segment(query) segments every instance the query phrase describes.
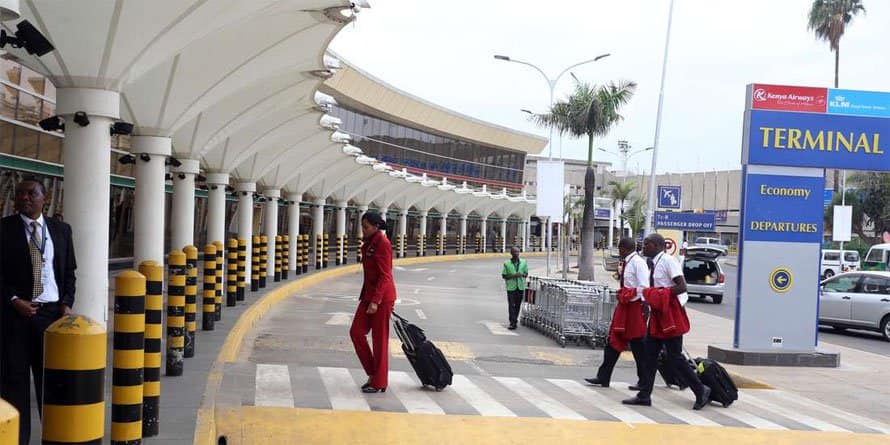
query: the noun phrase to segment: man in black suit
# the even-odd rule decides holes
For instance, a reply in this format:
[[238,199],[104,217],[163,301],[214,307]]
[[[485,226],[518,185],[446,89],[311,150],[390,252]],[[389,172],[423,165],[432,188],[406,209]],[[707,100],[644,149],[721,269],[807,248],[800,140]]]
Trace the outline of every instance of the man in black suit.
[[74,303],[76,265],[70,225],[42,215],[47,192],[42,183],[32,177],[22,181],[16,188],[15,203],[18,213],[0,220],[0,302],[3,306],[2,341],[2,371],[0,375],[0,396],[14,406],[20,413],[20,444],[29,444],[31,419],[29,370],[33,374],[38,410],[42,412],[43,387],[43,352],[44,332],[53,322],[70,313]]

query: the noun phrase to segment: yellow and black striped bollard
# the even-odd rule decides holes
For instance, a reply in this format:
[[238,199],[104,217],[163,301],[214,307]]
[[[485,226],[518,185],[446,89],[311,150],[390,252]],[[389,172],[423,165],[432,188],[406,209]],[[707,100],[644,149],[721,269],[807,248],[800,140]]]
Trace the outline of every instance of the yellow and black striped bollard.
[[295,271],[295,275],[299,275],[303,273],[303,235],[297,234],[294,241],[296,244],[296,259],[295,257],[296,264]]
[[194,246],[190,245],[183,248],[186,258],[186,274],[185,297],[185,322],[186,326],[185,335],[185,345],[183,355],[186,358],[194,357],[196,344],[196,336],[195,336],[197,325],[196,319],[197,315],[197,288],[198,266],[198,249]]
[[260,235],[260,259],[259,282],[259,287],[262,289],[266,287],[267,283],[268,252],[268,237],[265,235]]
[[323,236],[323,268],[328,268],[329,254],[330,247],[329,240],[329,236],[326,232]]
[[161,357],[161,344],[163,320],[163,265],[150,260],[142,262],[139,266],[139,272],[146,277],[145,320],[143,392],[142,437],[152,437],[159,434],[159,405],[161,389],[160,377]]
[[[0,443],[7,444],[19,444],[19,426],[20,420],[18,412],[12,405],[1,399],[0,400]],[[44,433],[46,429],[46,421],[44,418]],[[101,444],[100,440],[91,443]]]
[[419,257],[422,255],[422,236],[419,232],[416,236],[416,246],[415,248],[416,252],[416,256]]
[[[106,330],[97,322],[81,315],[68,315],[54,322],[45,332],[43,384],[44,388],[42,419],[42,439],[44,444],[101,444],[105,433],[105,378],[107,347]],[[19,425],[18,414],[13,407],[0,400],[0,444],[18,444]],[[132,374],[141,375],[135,369]]]
[[363,259],[362,256],[362,252],[363,240],[361,237],[358,241],[358,243],[356,251],[357,255],[356,254],[357,262],[357,263],[361,264]]
[[224,244],[220,241],[214,241],[213,243],[217,250],[216,254],[215,291],[215,313],[216,321],[220,321],[222,312],[223,294],[224,259]]
[[251,275],[251,291],[255,292],[259,290],[260,278],[260,236],[252,236],[252,252]]
[[212,244],[206,244],[204,251],[203,297],[202,302],[202,330],[210,331],[215,329],[216,312],[216,246]]
[[279,234],[274,237],[275,249],[273,282],[281,282],[282,264],[283,259],[282,250],[282,238]]
[[140,444],[142,436],[143,378],[144,356],[145,308],[146,280],[144,275],[132,270],[128,270],[116,275],[114,310],[113,358],[111,440],[111,444],[129,445]]
[[185,316],[185,294],[187,266],[186,255],[181,251],[175,250],[170,252],[168,259],[168,288],[167,311],[167,335],[166,376],[179,376],[183,374],[183,359],[184,355],[186,323]]
[[316,250],[315,254],[316,266],[315,265],[316,270],[321,270],[323,263],[323,254],[324,248],[322,235],[318,234],[316,237],[316,245],[315,250]]
[[290,248],[290,239],[289,235],[283,235],[282,238],[282,279],[286,281],[289,277],[290,257],[289,246]]
[[237,268],[237,295],[236,297],[237,301],[244,301],[245,297],[246,277],[246,239],[238,239]]
[[304,274],[308,272],[310,264],[310,235],[306,233],[303,237],[303,262],[302,271]]
[[238,243],[237,239],[231,238],[228,241],[228,249],[226,253],[228,261],[227,265],[226,294],[226,307],[234,307],[237,303],[237,279],[238,257]]

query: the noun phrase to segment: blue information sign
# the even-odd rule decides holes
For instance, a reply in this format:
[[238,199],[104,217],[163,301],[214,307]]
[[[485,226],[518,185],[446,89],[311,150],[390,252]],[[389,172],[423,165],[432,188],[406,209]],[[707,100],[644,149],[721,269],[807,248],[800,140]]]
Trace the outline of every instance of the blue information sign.
[[596,219],[600,219],[609,220],[611,216],[611,209],[607,208],[595,208],[594,211],[594,218]]
[[873,92],[852,90],[834,89],[828,89],[828,102],[827,113],[833,114],[884,117],[890,117],[890,93],[884,92]]
[[882,118],[755,110],[750,110],[749,129],[743,152],[743,163],[751,164],[798,167],[832,168],[875,171],[890,171],[890,119]]
[[715,214],[708,214],[704,213],[700,214],[693,213],[673,212],[667,212],[655,211],[655,227],[662,229],[670,229],[694,231],[714,231],[715,227]]
[[704,213],[709,214],[714,214],[715,216],[715,221],[718,222],[726,222],[728,217],[728,210],[704,210]]
[[823,196],[818,193],[824,191],[824,179],[820,177],[748,174],[746,179],[743,228],[745,241],[770,241],[808,243],[821,243],[824,215]]
[[658,186],[658,208],[677,209],[681,208],[681,186]]
[[829,189],[825,189],[824,192],[823,202],[826,206],[830,204],[833,198],[834,192],[833,190]]

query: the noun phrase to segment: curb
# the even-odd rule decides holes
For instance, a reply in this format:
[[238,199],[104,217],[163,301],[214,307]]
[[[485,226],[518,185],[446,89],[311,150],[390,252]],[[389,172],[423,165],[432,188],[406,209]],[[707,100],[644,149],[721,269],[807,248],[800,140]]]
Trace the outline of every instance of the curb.
[[739,389],[750,389],[757,390],[766,389],[771,390],[776,388],[768,384],[744,376],[727,370],[728,375],[729,374],[733,381]]

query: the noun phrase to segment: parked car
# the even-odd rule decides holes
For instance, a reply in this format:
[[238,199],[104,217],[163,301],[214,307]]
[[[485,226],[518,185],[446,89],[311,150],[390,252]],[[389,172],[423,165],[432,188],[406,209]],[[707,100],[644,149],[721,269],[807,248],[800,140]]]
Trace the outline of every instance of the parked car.
[[821,275],[822,279],[826,279],[843,272],[860,271],[860,259],[857,251],[849,251],[845,250],[843,253],[843,262],[841,259],[841,250],[836,250],[827,249],[822,251],[821,268]]
[[862,267],[863,270],[869,270],[884,271],[888,270],[888,256],[890,256],[890,243],[883,244],[879,244],[871,246],[865,257]]
[[728,251],[728,247],[722,244],[720,239],[716,238],[706,237],[697,237],[694,242],[694,246],[705,246],[720,249],[722,254],[722,255],[726,255]]
[[890,341],[890,272],[874,271],[860,271],[840,274],[821,282],[819,314],[819,323],[825,325],[840,329],[845,329],[849,328],[876,331],[882,334],[885,339]]
[[725,255],[725,251],[716,246],[692,246],[687,248],[683,266],[684,277],[687,283],[687,292],[691,295],[711,298],[714,304],[722,303],[724,292],[725,276],[717,259],[720,255]]

